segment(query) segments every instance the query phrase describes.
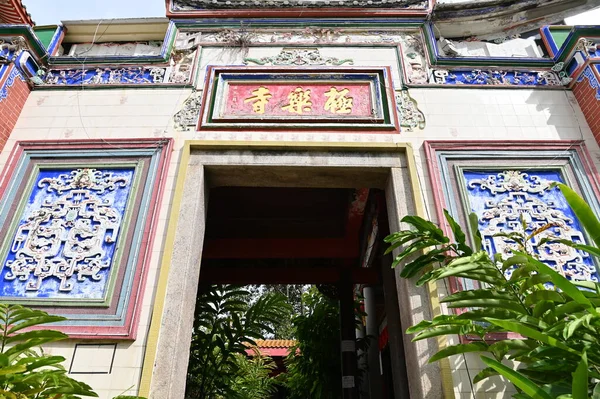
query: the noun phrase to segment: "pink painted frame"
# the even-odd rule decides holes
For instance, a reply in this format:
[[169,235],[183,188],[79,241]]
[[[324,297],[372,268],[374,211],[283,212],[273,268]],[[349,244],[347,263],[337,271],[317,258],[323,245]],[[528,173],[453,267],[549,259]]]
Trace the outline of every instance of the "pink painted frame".
[[[392,80],[392,75],[390,66],[378,67],[299,67],[289,68],[278,66],[248,66],[244,67],[234,66],[215,66],[211,65],[207,67],[200,111],[200,116],[196,125],[196,131],[200,133],[209,132],[239,133],[239,130],[235,130],[229,127],[210,127],[204,126],[210,113],[211,102],[210,98],[213,94],[213,85],[219,73],[224,72],[262,73],[289,72],[294,73],[303,72],[307,73],[314,72],[324,73],[329,72],[377,72],[384,71],[385,90],[381,92],[387,101],[390,114],[390,122],[395,127],[377,130],[356,129],[355,133],[376,134],[401,134],[400,122],[395,97],[395,90]],[[314,134],[325,133],[337,133],[344,134],[346,129],[323,128],[310,126],[297,127],[292,124],[280,124],[269,128],[261,127],[252,127],[253,131],[264,133],[265,132],[291,132],[296,133],[309,131]],[[246,119],[239,122],[254,123],[258,119]]]
[[[164,195],[166,178],[172,152],[173,142],[171,138],[159,140],[142,138],[143,139],[80,140],[59,141],[51,140],[29,141],[20,141],[16,142],[11,152],[5,168],[0,179],[0,197],[4,197],[7,186],[17,167],[23,154],[28,150],[60,149],[73,151],[86,149],[101,150],[110,150],[116,147],[123,149],[145,149],[161,147],[163,148],[157,160],[158,165],[156,178],[151,191],[151,198],[144,228],[143,238],[140,244],[139,258],[135,266],[135,273],[131,286],[130,297],[122,326],[79,326],[59,325],[51,328],[68,334],[69,338],[88,339],[136,340],[142,307],[144,290],[148,277],[148,273],[159,215]],[[51,311],[58,307],[45,308]]]
[[[447,205],[442,194],[443,190],[442,177],[440,171],[440,166],[437,159],[437,151],[459,151],[470,150],[474,151],[503,149],[536,151],[537,150],[575,150],[579,155],[594,194],[600,199],[600,176],[594,165],[590,154],[585,145],[584,141],[579,140],[569,141],[496,141],[466,141],[451,140],[447,141],[425,141],[424,146],[433,194],[436,213],[440,227],[445,235],[452,236],[452,230],[447,222],[443,212]],[[492,340],[499,340],[521,337],[516,334],[506,333],[497,333],[485,338]],[[463,290],[456,278],[448,278],[450,294]],[[462,342],[477,340],[466,336],[459,336]],[[466,309],[452,309],[457,314],[463,313]]]

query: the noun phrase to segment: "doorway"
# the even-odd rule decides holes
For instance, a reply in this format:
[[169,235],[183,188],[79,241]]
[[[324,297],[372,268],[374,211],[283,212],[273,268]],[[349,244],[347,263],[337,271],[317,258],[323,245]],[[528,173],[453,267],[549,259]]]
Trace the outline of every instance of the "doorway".
[[[390,259],[375,254],[365,258],[373,220],[366,218],[372,203],[380,203],[379,226],[389,225],[391,231],[398,229],[400,216],[415,212],[416,181],[412,177],[410,147],[394,144],[378,144],[364,150],[348,143],[316,147],[312,144],[297,144],[293,147],[262,143],[251,146],[232,143],[191,142],[188,155],[184,153],[176,195],[180,197],[173,211],[177,221],[173,226],[173,240],[164,272],[168,274],[160,326],[152,326],[160,331],[153,364],[150,397],[184,398],[190,344],[199,283],[246,284],[319,284],[332,286],[340,304],[340,321],[341,383],[345,397],[358,397],[357,361],[355,313],[342,310],[352,308],[358,292],[364,297],[364,287],[379,284],[370,294],[377,327],[378,374],[385,381],[391,381],[390,397],[441,397],[440,368],[426,363],[427,356],[438,350],[434,342],[413,343],[401,331],[430,315],[429,292],[396,278],[396,272],[390,268]],[[361,204],[362,212],[353,212],[353,206]],[[365,261],[372,258],[371,265],[363,268]],[[384,330],[387,341],[379,343]]]
[[[388,233],[384,192],[378,189],[353,188],[254,187],[223,186],[212,188],[209,198],[198,297],[201,302],[196,305],[192,348],[188,370],[186,397],[190,399],[210,397],[274,397],[303,399],[311,397],[332,398],[392,399],[394,390],[382,391],[383,375],[391,375],[391,366],[382,362],[380,347],[387,347],[387,335],[379,333],[386,328],[387,314],[381,272],[384,234]],[[284,339],[287,343],[278,351],[268,349]],[[405,368],[396,374],[407,383]],[[275,302],[277,295],[286,303]]]

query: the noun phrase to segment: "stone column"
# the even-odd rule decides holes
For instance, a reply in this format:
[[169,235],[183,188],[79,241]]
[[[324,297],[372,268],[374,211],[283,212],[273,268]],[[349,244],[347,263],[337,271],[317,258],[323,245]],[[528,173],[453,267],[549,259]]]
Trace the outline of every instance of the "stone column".
[[369,381],[368,385],[371,399],[380,398],[381,394],[382,381],[381,374],[378,341],[379,329],[376,314],[376,307],[375,288],[368,286],[363,288],[365,311],[367,313],[366,320],[366,335],[371,337],[369,346],[367,359],[368,369],[368,375],[365,375],[365,379]]
[[[425,319],[431,320],[432,314],[428,286],[417,287],[414,281],[409,281],[399,276],[402,264],[392,271],[389,264],[383,264],[383,271],[384,286],[388,297],[396,291],[397,297],[393,298],[395,305],[400,311],[400,324],[399,329],[393,327],[388,319],[390,335],[390,346],[394,368],[402,366],[397,365],[398,356],[401,356],[398,339],[402,339],[410,395],[410,399],[437,399],[443,397],[442,382],[442,375],[438,362],[428,364],[428,359],[437,352],[438,348],[435,339],[412,342],[410,336],[403,333],[407,328]],[[406,215],[416,215],[416,210],[410,176],[406,168],[392,168],[386,190],[386,199],[390,232],[400,231],[400,219]],[[401,398],[397,381],[399,376],[394,372],[394,385],[396,398]],[[395,249],[393,256],[398,255],[400,249]],[[390,273],[394,276],[393,283]]]
[[194,317],[204,236],[208,193],[205,181],[204,167],[191,155],[186,177],[186,184],[183,191],[170,267],[164,308],[150,392],[150,399],[184,399],[187,369]]

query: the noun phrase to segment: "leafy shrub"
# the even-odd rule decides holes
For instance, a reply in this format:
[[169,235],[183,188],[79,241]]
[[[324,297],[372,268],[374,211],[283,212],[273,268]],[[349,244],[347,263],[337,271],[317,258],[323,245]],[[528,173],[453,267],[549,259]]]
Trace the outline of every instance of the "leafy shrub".
[[25,329],[39,325],[66,320],[62,317],[50,315],[44,311],[32,309],[18,305],[0,304],[0,327],[1,331],[0,340],[0,399],[76,399],[80,396],[98,397],[87,384],[75,380],[67,376],[67,372],[61,364],[65,361],[65,357],[48,355],[43,352],[40,346],[67,338],[67,335],[57,331],[40,329],[25,331]]
[[[456,221],[446,211],[446,218],[453,232],[454,240],[450,239],[433,223],[416,216],[407,216],[401,221],[413,227],[390,235],[384,240],[390,244],[388,253],[397,248],[402,248],[393,265],[404,263],[401,276],[405,278],[419,277],[416,284],[421,285],[451,277],[471,279],[480,283],[478,288],[454,293],[441,300],[451,309],[466,309],[463,313],[437,316],[432,320],[426,320],[408,329],[407,333],[416,334],[414,341],[456,333],[471,338],[470,342],[445,347],[429,360],[436,361],[453,355],[471,352],[487,352],[491,356],[480,356],[487,367],[474,377],[474,383],[494,375],[501,375],[513,383],[519,391],[514,397],[548,399],[553,398],[600,399],[600,284],[592,282],[572,282],[537,259],[536,236],[554,226],[548,225],[533,230],[522,221],[521,231],[500,235],[514,242],[514,250],[507,257],[495,256],[493,260],[482,248],[476,215],[470,216],[473,248],[468,245],[466,235]],[[596,244],[600,247],[600,223],[588,205],[571,188],[558,184],[576,215]],[[549,242],[573,247],[600,258],[600,248],[546,237],[538,241],[538,247]],[[491,333],[515,333],[518,338],[495,340],[490,339]],[[507,367],[502,360],[515,360],[521,364],[518,370]],[[418,257],[414,255],[422,250],[428,251]]]
[[[245,356],[248,345],[255,346],[254,339],[261,339],[267,334],[274,332],[274,328],[283,320],[289,317],[290,307],[283,295],[276,293],[267,293],[252,303],[250,292],[235,286],[227,285],[213,285],[202,288],[198,293],[186,386],[186,398],[222,398],[233,399],[239,397],[239,393],[232,388],[244,365],[240,360],[240,355]],[[262,384],[262,379],[256,379],[257,384]]]

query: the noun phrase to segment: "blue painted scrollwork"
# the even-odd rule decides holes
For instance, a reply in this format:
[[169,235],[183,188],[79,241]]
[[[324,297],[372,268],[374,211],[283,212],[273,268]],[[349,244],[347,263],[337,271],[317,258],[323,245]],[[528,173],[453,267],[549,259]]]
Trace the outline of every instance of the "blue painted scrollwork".
[[[558,188],[550,186],[553,181],[563,182],[560,172],[549,170],[522,171],[514,170],[497,171],[479,170],[464,171],[467,193],[471,209],[478,215],[480,222],[479,226],[484,242],[485,249],[492,254],[498,253],[507,256],[516,248],[515,242],[503,236],[497,236],[498,233],[523,232],[523,224],[528,226],[525,233],[529,234],[538,228],[552,226],[535,237],[529,244],[540,260],[561,274],[572,280],[599,281],[599,275],[593,260],[588,254],[557,242],[550,242],[537,246],[541,239],[548,237],[571,240],[582,243],[586,241],[581,225]],[[510,276],[512,270],[508,270],[506,275]]]
[[0,272],[0,297],[27,299],[103,299],[106,293],[115,258],[134,173],[133,169],[82,169],[49,169],[39,171],[28,198],[21,211],[10,242],[7,247]]

